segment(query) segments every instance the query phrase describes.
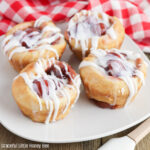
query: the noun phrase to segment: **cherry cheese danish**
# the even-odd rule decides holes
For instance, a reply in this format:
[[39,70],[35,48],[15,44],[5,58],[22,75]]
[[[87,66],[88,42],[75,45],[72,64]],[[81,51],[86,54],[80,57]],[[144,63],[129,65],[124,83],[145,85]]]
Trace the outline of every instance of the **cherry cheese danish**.
[[103,49],[120,48],[121,45],[124,39],[124,29],[118,18],[109,16],[106,14],[101,12],[95,11],[90,11],[82,10],[70,19],[67,29],[65,33],[65,37],[68,42],[70,46],[72,51],[81,59],[89,54],[91,50],[96,49]]
[[48,17],[44,16],[43,16],[38,19],[39,20],[21,23],[15,26],[6,33],[2,42],[2,46],[1,47],[4,53],[8,56],[9,60],[9,61],[15,69],[15,70],[19,71],[25,67],[27,65],[32,62],[36,61],[40,58],[49,58],[54,57],[57,59],[59,59],[63,53],[66,46],[66,43],[63,36],[60,32],[60,29],[56,27],[54,23]]
[[61,119],[65,117],[69,112],[74,103],[76,102],[79,96],[80,92],[80,78],[71,67],[67,64],[63,62],[58,61],[53,58],[45,60],[46,59],[41,59],[34,63],[32,63],[26,66],[14,80],[12,86],[12,93],[15,100],[18,105],[23,113],[34,121],[39,122],[43,122],[47,123]]
[[87,94],[89,98],[99,101],[98,104],[102,107],[118,108],[121,107],[128,105],[134,98],[138,92],[144,82],[144,81],[146,74],[146,63],[142,59],[139,54],[134,53],[131,51],[119,50],[113,49],[111,50],[95,50],[91,52],[91,54],[82,61],[79,68],[80,68],[80,74]]

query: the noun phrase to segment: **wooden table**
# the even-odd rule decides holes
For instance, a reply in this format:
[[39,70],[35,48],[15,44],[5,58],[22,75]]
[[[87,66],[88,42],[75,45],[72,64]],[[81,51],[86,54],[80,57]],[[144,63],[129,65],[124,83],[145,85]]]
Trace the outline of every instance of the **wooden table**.
[[[47,144],[43,146],[47,146],[50,148],[46,148],[44,149],[55,150],[96,150],[109,139],[113,137],[118,137],[126,135],[135,128],[137,126],[133,127],[120,133],[112,135],[111,136],[100,139],[98,139],[90,141],[82,142],[78,143],[64,144]],[[21,144],[25,144],[29,146],[29,145],[33,146],[37,146],[38,145],[42,147],[42,143],[38,143],[31,141],[27,140],[17,136],[10,132],[1,125],[0,126],[0,150],[8,150],[8,148],[3,148],[2,149],[3,145],[5,147],[7,146],[7,143],[9,147],[12,145],[10,144],[14,144],[18,145],[18,148]],[[150,150],[150,134],[149,134],[138,144],[137,145],[135,150]],[[37,150],[40,148],[29,148],[31,150]],[[26,150],[27,148],[21,148],[21,150]],[[150,55],[146,55],[149,57],[150,59]],[[9,148],[10,149],[12,150],[13,148]],[[16,148],[14,148],[14,149],[16,150]]]
[[[134,129],[136,127],[132,127],[132,128],[117,134],[107,137],[100,139],[89,141],[77,143],[65,144],[45,144],[50,148],[45,148],[45,150],[47,149],[48,150],[97,150],[97,148],[98,148],[109,139],[113,137],[119,137],[125,135]],[[7,130],[1,125],[0,126],[0,150],[8,150],[8,148],[2,148],[3,144],[5,147],[7,144],[15,144],[19,145],[22,144],[28,144],[26,145],[33,144],[37,144],[41,146],[42,148],[42,143],[38,143],[24,139],[15,135]],[[150,134],[149,134],[137,145],[135,150],[150,150]],[[25,148],[21,148],[19,149],[22,150],[28,150]],[[36,148],[32,148],[29,150],[35,150],[35,149]],[[15,149],[15,148],[13,149],[18,150],[19,148]],[[37,147],[36,150],[39,150],[38,149]],[[12,148],[10,148],[11,150],[12,150]],[[5,143],[6,145],[4,145]]]

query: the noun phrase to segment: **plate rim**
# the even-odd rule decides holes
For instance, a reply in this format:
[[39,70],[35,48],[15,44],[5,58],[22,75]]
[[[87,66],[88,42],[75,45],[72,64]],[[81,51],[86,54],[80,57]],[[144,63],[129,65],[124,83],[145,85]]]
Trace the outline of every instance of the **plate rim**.
[[12,133],[20,137],[31,141],[44,143],[59,144],[72,143],[83,142],[91,140],[95,140],[101,138],[102,138],[113,135],[114,134],[121,132],[130,128],[142,122],[147,119],[150,115],[150,114],[148,114],[146,115],[140,119],[134,122],[129,125],[115,130],[108,132],[106,132],[106,133],[94,136],[83,137],[79,139],[80,138],[73,138],[73,140],[49,140],[51,141],[47,140],[38,140],[28,137],[25,136],[17,133],[14,131],[8,128],[8,126],[5,126],[2,122],[2,121],[0,122],[4,128],[5,128]]

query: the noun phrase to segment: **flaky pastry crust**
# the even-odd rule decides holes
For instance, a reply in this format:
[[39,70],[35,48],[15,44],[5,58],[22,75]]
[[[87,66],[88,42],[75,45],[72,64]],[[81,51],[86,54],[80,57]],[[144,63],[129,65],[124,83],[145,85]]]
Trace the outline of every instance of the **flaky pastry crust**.
[[[99,36],[98,40],[97,49],[105,49],[103,50],[108,49],[115,48],[119,49],[121,46],[123,42],[125,35],[125,31],[123,26],[117,17],[113,16],[114,17],[110,17],[109,15],[110,21],[114,24],[112,25],[116,35],[116,39],[112,39],[109,34],[106,33],[106,34]],[[70,48],[75,55],[76,55],[81,61],[83,57],[82,54],[82,48],[80,42],[80,40],[78,46],[76,46],[76,39],[72,37],[70,39],[70,35],[69,35],[67,30],[66,29],[65,36],[65,37],[70,47]],[[92,49],[92,42],[91,38],[89,39],[88,40],[88,50],[86,52],[85,56],[87,56],[90,52],[91,47]],[[77,22],[78,22],[78,18],[77,15],[74,15],[72,19],[73,20]],[[78,13],[78,16],[80,16],[84,15],[88,14],[88,10],[87,12],[83,14],[82,10],[81,12]],[[102,18],[102,17],[101,13],[98,13],[98,17],[101,18]]]
[[[68,114],[71,108],[75,102],[78,93],[76,88],[73,84],[74,88],[69,88],[66,86],[64,86],[64,87],[70,98],[70,103],[66,111],[64,112],[65,109],[68,102],[66,101],[68,101],[66,97],[62,95],[60,95],[59,100],[60,103],[58,112],[55,120],[53,120],[55,109],[54,101],[50,101],[52,102],[50,107],[48,108],[47,109],[46,102],[43,98],[40,98],[41,106],[42,106],[42,110],[40,110],[39,101],[38,103],[37,95],[31,91],[31,90],[24,80],[21,76],[19,76],[15,79],[14,80],[12,86],[12,94],[14,98],[14,99],[22,112],[24,112],[22,113],[33,120],[33,121],[38,122],[45,122],[48,115],[51,110],[49,109],[53,108],[52,110],[52,114],[48,122],[50,122],[62,119]],[[33,62],[25,67],[20,73],[24,73],[30,74],[32,73],[36,75],[35,68],[35,62]]]
[[[21,71],[24,67],[32,62],[34,62],[38,60],[40,58],[48,58],[55,57],[56,59],[56,53],[52,52],[54,51],[47,50],[47,48],[42,49],[42,53],[41,50],[37,50],[38,46],[42,46],[46,44],[46,43],[42,42],[44,43],[42,43],[36,47],[35,48],[31,48],[30,51],[27,51],[16,53],[15,52],[9,61],[10,63],[17,72]],[[34,26],[35,21],[29,21],[31,22],[26,22],[18,24],[10,29],[5,35],[4,39],[5,39],[9,36],[14,34],[16,31],[23,30],[27,29]],[[56,50],[58,56],[59,56],[60,59],[64,51],[66,46],[66,42],[65,42],[64,38],[60,38],[60,40],[55,44],[50,46]],[[44,22],[40,25],[39,29],[41,30],[45,27],[56,27],[54,23],[51,21],[47,21],[49,22]],[[13,46],[6,54],[9,58],[10,56],[10,55],[14,50],[16,47],[17,46]],[[48,36],[50,32],[49,30],[42,35],[42,39],[48,37]],[[11,39],[6,42],[6,44],[11,40]]]
[[[97,101],[97,104],[101,107],[111,108],[115,109],[116,108],[120,108],[124,107],[126,103],[130,93],[129,89],[126,83],[122,80],[118,78],[111,76],[105,75],[99,70],[91,66],[86,66],[81,68],[80,69],[80,74],[85,90],[86,93],[88,97],[89,98]],[[141,71],[144,75],[144,79],[146,76],[146,74],[147,66],[143,60],[141,58],[138,63],[137,61],[137,65],[140,64],[139,71]],[[134,80],[137,86],[137,91],[131,99],[132,102],[140,89],[142,85],[142,83],[139,77],[135,76],[137,77],[134,77]],[[95,56],[91,54],[89,54],[83,61],[93,62],[95,58]],[[123,88],[123,93],[122,91]]]

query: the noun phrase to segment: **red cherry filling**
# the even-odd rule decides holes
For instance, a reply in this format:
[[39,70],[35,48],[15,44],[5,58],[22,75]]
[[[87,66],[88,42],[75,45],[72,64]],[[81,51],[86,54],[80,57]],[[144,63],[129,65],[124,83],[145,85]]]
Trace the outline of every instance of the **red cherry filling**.
[[106,33],[107,28],[105,24],[101,23],[100,22],[101,34],[101,35],[105,35]]
[[24,42],[21,43],[23,47],[29,48],[29,47],[26,42],[22,41]]
[[17,39],[17,37],[21,38],[19,39],[22,46],[27,48],[31,48],[30,47],[35,44],[34,43],[33,41],[31,45],[31,40],[32,42],[35,38],[35,42],[36,40],[40,40],[38,39],[40,38],[36,39],[38,35],[39,36],[41,32],[40,29],[32,27],[30,27],[26,29],[22,31],[23,30],[20,30],[14,33],[14,37],[15,35]]
[[[35,32],[35,31],[40,33],[40,29],[33,27],[29,27],[31,28],[28,28],[25,30],[26,34],[31,34],[29,33]],[[32,38],[32,34],[30,37]]]
[[58,43],[60,39],[60,38],[59,36],[56,40],[51,43],[51,45],[54,45]]
[[[50,86],[49,88],[50,82],[49,81],[43,78],[39,79],[41,80],[37,80],[37,79],[33,81],[33,87],[34,91],[38,94],[39,97],[42,97],[43,93],[42,86],[43,83],[47,94],[48,96],[49,94],[49,90]],[[58,88],[59,87],[61,87],[63,83],[60,81],[56,83],[53,79],[53,85],[55,86],[53,86],[56,91]],[[42,82],[40,81],[43,80]]]
[[119,58],[121,58],[120,55],[114,52],[110,52],[107,54],[113,55]]
[[[122,65],[121,61],[113,59],[111,59],[109,61],[108,59],[107,65],[108,66],[104,68],[107,73],[109,76],[118,77],[120,76],[120,72],[123,70],[125,70],[125,68],[123,64]],[[110,55],[114,55],[111,57],[113,58],[113,56],[115,56],[119,58],[121,58],[120,55],[114,52],[108,52],[107,56]]]
[[[77,22],[74,27],[73,29],[72,27],[73,32],[77,35],[79,31],[80,33],[81,28],[80,30],[81,25],[83,26],[82,29],[83,27],[83,31],[84,29],[86,33],[87,29],[88,31],[91,35],[101,36],[106,34],[107,27],[104,23],[100,22],[99,24],[99,21],[93,16],[84,16],[87,17],[83,20],[81,21],[83,22]],[[69,30],[68,33],[69,37],[71,34],[71,33]]]
[[120,53],[126,58],[127,58],[127,54],[123,53]]
[[92,16],[87,16],[86,20],[84,21],[87,22],[90,28],[91,32],[92,32],[96,35],[101,36],[105,34],[107,29],[106,25],[103,23],[98,23],[98,20]]
[[126,70],[126,69],[122,63],[120,61],[116,60],[109,60],[108,63],[108,65],[105,69],[107,72],[109,76],[118,77],[120,76],[121,72],[121,71]]
[[118,105],[111,105],[105,102],[104,102],[93,100],[98,107],[103,108],[115,109],[118,108]]
[[[39,39],[40,41],[40,39],[39,35],[41,34],[41,30],[37,28],[33,27],[30,27],[24,30],[23,31],[20,30],[14,33],[14,36],[20,36],[21,34],[21,32],[25,32],[24,33],[20,40],[21,45],[26,48],[30,48],[35,45],[34,40],[36,43]],[[51,43],[51,45],[54,45],[58,43],[60,39],[60,38],[59,36],[56,40]],[[53,36],[56,34],[54,33],[53,33],[48,36]],[[31,50],[30,52],[32,52]]]
[[42,97],[42,91],[41,82],[37,80],[34,80],[33,83],[33,87],[34,91],[38,94],[39,97]]
[[74,78],[76,75],[76,74],[72,68],[68,65],[67,64],[68,72],[65,67],[62,63],[58,62],[58,63],[55,64],[57,65],[61,68],[60,69],[59,71],[58,68],[53,65],[49,68],[46,70],[46,72],[48,75],[52,75],[53,74],[58,78],[63,79],[67,79],[69,84],[70,83],[72,82],[71,79],[71,78],[74,79]]
[[[68,70],[67,72],[65,68],[65,66],[60,62],[55,63],[60,67],[60,70],[58,70],[58,68],[53,65],[46,70],[47,75],[54,75],[58,78],[61,79],[68,80],[68,84],[71,84],[72,83],[71,78],[74,79],[74,78],[76,75],[76,74],[72,68],[68,65],[67,64]],[[52,81],[50,82],[47,80],[43,78],[38,79],[40,80],[36,79],[33,82],[33,87],[34,91],[38,94],[39,97],[42,97],[43,93],[42,86],[43,83],[45,85],[43,85],[46,89],[47,95],[49,95],[49,91],[51,91],[48,89],[52,87],[50,87],[51,85],[49,84],[53,84],[53,90],[57,90],[59,88],[57,87],[62,87],[62,86],[64,83],[60,80],[55,81],[54,79],[50,80]],[[61,69],[61,74],[60,72]]]
[[[107,56],[112,55],[112,57],[112,59],[110,56],[110,60],[109,58],[107,62],[107,67],[104,68],[103,66],[104,69],[107,73],[109,76],[118,77],[122,76],[123,75],[128,75],[134,77],[135,77],[135,71],[137,66],[138,69],[137,65],[134,67],[131,66],[127,64],[123,63],[121,59],[122,59],[121,56],[122,55],[123,58],[124,56],[127,60],[127,54],[123,53],[119,53],[121,54],[120,56],[118,53],[112,52],[108,52],[106,56],[104,57],[109,57]],[[114,58],[116,57],[118,57],[118,59],[116,59]],[[139,61],[138,64],[140,64]],[[138,61],[137,59],[136,62]],[[115,57],[114,57],[113,56],[115,56]]]
[[26,33],[21,40],[21,45],[27,48],[30,48],[31,45],[34,45],[34,43],[30,45],[29,45],[28,41],[25,40],[25,38],[28,38],[30,40],[34,40],[35,37],[36,39],[37,35],[38,37],[41,31],[37,28],[31,27],[29,28],[28,28],[25,30],[24,30]]

